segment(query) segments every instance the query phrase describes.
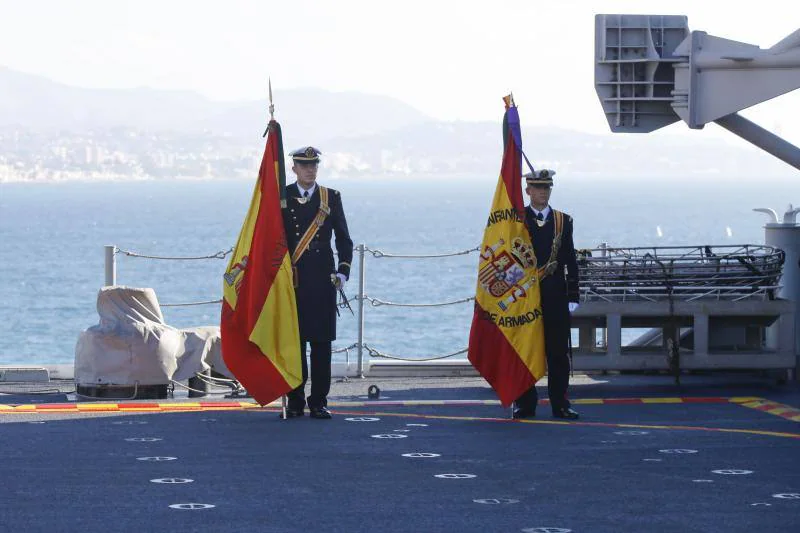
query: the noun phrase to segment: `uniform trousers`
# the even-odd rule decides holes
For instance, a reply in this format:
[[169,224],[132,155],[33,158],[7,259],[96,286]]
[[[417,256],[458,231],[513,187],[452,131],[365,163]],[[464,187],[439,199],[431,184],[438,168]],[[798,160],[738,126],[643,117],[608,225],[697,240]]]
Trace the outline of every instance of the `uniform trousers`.
[[[560,310],[561,305],[553,306],[546,306],[543,301],[543,318],[548,384],[548,394],[551,406],[553,411],[569,407],[571,405],[567,397],[567,392],[569,380],[570,364],[568,353],[568,335],[570,335],[568,310],[564,309],[565,313],[551,311]],[[516,407],[534,410],[538,401],[538,396],[535,385],[516,399]]]
[[306,356],[307,341],[301,340],[302,383],[296,388],[288,393],[288,409],[302,410],[307,403],[309,408],[313,409],[327,406],[327,397],[330,391],[331,375],[331,341],[326,341],[317,342],[311,341],[307,343],[311,346],[310,358],[311,364],[311,390],[307,400],[304,396],[305,392],[305,386],[309,376],[308,362]]

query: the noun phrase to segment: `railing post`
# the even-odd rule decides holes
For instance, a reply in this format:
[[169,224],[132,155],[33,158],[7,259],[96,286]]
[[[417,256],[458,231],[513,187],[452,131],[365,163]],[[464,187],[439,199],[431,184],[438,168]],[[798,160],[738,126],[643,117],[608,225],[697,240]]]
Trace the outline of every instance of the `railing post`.
[[105,286],[112,286],[116,285],[116,263],[115,259],[116,247],[113,245],[107,245],[104,247],[105,251]]
[[359,277],[358,310],[358,338],[357,342],[358,358],[358,376],[364,378],[364,356],[363,352],[364,342],[364,309],[365,287],[365,243],[360,243],[357,248],[359,255]]

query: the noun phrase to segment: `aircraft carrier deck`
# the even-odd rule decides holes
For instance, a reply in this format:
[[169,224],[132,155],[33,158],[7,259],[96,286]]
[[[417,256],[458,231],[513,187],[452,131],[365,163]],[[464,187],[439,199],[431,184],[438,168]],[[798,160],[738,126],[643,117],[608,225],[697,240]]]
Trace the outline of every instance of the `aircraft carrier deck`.
[[[575,422],[551,418],[548,404],[540,401],[536,419],[512,421],[484,380],[476,377],[386,377],[334,381],[330,397],[333,420],[279,419],[279,406],[258,407],[250,398],[225,398],[221,393],[193,399],[178,390],[167,400],[75,401],[73,381],[0,382],[0,444],[3,449],[0,531],[50,532],[229,531],[272,532],[413,532],[434,531],[485,532],[786,532],[800,529],[800,384],[752,373],[682,374],[680,386],[665,374],[575,374],[570,393],[581,418]],[[378,399],[367,398],[371,384],[381,389]]]

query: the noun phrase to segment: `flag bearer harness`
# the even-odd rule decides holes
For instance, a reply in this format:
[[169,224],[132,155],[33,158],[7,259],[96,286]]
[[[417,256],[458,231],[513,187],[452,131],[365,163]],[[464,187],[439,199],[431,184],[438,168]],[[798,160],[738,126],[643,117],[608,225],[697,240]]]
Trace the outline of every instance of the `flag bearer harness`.
[[540,281],[555,272],[558,266],[557,258],[561,243],[563,228],[563,220],[564,214],[558,210],[553,210],[555,225],[554,236],[550,255],[545,265],[537,270],[538,276]]
[[301,238],[291,257],[293,274],[294,286],[297,287],[299,283],[297,269],[296,265],[301,257],[308,249],[312,241],[330,213],[328,188],[319,185],[320,195],[320,206],[315,217]]

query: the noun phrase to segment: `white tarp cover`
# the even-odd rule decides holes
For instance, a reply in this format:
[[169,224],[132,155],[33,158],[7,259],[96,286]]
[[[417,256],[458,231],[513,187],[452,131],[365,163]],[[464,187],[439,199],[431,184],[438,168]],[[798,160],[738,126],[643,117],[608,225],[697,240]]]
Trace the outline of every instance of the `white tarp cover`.
[[222,361],[221,352],[220,330],[219,326],[206,326],[180,330],[165,323],[155,292],[152,288],[134,288],[122,286],[101,287],[97,300],[97,308],[100,319],[99,324],[82,331],[76,343],[74,377],[77,385],[151,385],[168,384],[171,380],[182,381],[210,368],[226,375],[231,375]]

